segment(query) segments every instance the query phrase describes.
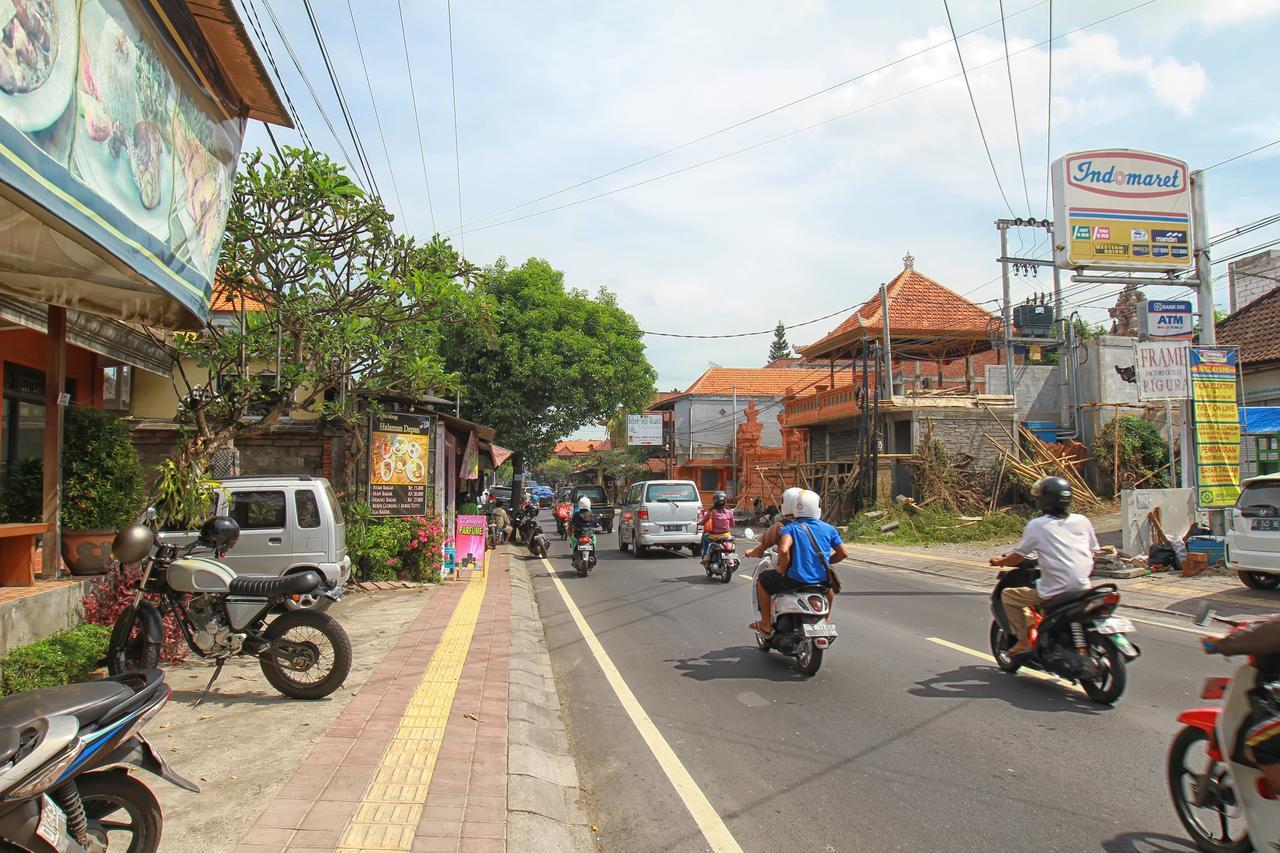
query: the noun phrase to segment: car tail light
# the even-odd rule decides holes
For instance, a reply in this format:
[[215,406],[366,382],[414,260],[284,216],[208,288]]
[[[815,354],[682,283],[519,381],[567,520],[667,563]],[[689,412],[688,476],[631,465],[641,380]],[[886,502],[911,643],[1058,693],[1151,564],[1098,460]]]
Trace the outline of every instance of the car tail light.
[[1202,689],[1201,698],[1205,699],[1216,700],[1223,698],[1226,690],[1230,683],[1230,677],[1211,677],[1206,680]]
[[590,544],[590,537],[584,536],[578,539],[580,544]]
[[638,509],[637,515],[639,519],[646,522],[649,518],[649,514],[647,508],[642,507]]

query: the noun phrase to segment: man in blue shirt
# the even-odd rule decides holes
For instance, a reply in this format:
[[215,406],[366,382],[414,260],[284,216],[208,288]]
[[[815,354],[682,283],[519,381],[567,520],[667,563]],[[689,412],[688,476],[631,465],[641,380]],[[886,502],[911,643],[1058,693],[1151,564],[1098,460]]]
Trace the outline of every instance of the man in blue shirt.
[[768,638],[772,632],[772,595],[807,586],[824,586],[829,605],[833,604],[835,595],[828,577],[828,566],[841,561],[848,556],[837,529],[819,518],[821,514],[819,495],[806,489],[796,500],[795,519],[783,528],[778,544],[778,558],[774,571],[763,571],[757,579],[756,592],[762,618],[750,627]]

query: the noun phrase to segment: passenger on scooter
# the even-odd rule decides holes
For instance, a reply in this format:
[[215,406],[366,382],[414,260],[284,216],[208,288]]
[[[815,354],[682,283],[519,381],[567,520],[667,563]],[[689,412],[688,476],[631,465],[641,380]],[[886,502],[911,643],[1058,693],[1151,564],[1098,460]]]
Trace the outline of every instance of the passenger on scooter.
[[571,530],[575,537],[590,532],[594,522],[591,510],[591,502],[589,498],[584,496],[578,502],[578,506],[570,520]]
[[[1280,662],[1280,615],[1249,623],[1225,636],[1204,636],[1202,642],[1205,652],[1226,655],[1251,655],[1256,657],[1258,662],[1257,690],[1280,681],[1280,666],[1265,666],[1267,655]],[[1280,791],[1280,709],[1270,697],[1270,692],[1264,689],[1255,693],[1251,690],[1251,711],[1245,723],[1244,743],[1247,751],[1246,756],[1252,759],[1273,790]]]
[[1032,494],[1042,515],[1028,522],[1021,540],[1014,550],[1003,557],[992,557],[991,566],[1014,567],[1029,559],[1038,559],[1040,575],[1035,587],[1013,587],[1003,590],[1002,602],[1018,642],[1007,651],[1011,657],[1033,650],[1030,634],[1031,619],[1028,609],[1058,595],[1090,589],[1095,553],[1100,547],[1092,523],[1083,515],[1070,512],[1072,493],[1070,484],[1062,477],[1043,477],[1034,484]]
[[808,586],[823,587],[830,608],[833,603],[838,583],[829,567],[845,559],[848,555],[837,528],[821,520],[820,496],[805,489],[794,500],[794,520],[784,527],[778,541],[778,559],[774,572],[762,572],[757,579],[756,593],[762,619],[748,627],[767,637],[772,634],[772,595]]
[[701,511],[699,520],[704,530],[701,543],[702,565],[706,566],[708,561],[708,547],[710,539],[728,539],[732,538],[733,511],[727,507],[727,494],[723,491],[716,491],[713,498],[713,508]]
[[776,546],[784,526],[794,519],[795,501],[804,490],[797,487],[792,487],[783,491],[780,502],[779,517],[760,537],[755,547],[746,552],[745,556],[753,558],[763,557],[768,548]]

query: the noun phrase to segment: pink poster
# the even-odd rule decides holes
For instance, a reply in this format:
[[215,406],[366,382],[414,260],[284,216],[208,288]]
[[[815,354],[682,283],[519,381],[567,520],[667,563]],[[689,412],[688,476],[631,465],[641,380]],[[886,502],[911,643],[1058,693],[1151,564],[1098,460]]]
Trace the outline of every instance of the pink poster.
[[486,517],[482,515],[458,515],[456,521],[455,552],[455,565],[460,569],[482,568],[484,562]]

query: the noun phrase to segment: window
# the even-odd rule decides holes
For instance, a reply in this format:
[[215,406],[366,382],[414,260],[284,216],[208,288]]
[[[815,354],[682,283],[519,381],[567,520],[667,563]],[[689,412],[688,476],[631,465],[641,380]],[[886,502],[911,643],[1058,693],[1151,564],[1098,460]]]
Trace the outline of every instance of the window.
[[1280,473],[1280,437],[1273,435],[1255,437],[1257,475]]
[[640,483],[632,487],[629,491],[625,502],[630,505],[638,504],[640,501],[641,492],[643,491],[643,487]]
[[295,509],[298,521],[298,526],[302,528],[317,528],[321,526],[321,517],[317,499],[314,492],[309,490],[301,490],[295,493]]
[[700,488],[704,491],[714,491],[718,489],[719,481],[719,471],[712,469],[704,469],[700,474]]
[[335,523],[340,526],[345,524],[345,520],[342,509],[336,494],[333,489],[332,485],[326,482],[324,487],[326,496],[335,517]]
[[127,365],[117,365],[102,368],[103,408],[128,411],[130,407],[131,393],[132,368]]
[[236,492],[232,494],[230,515],[239,525],[242,530],[283,529],[286,523],[285,495],[283,491],[256,491],[252,492]]
[[[28,458],[42,458],[45,415],[44,397],[45,384],[43,371],[5,362],[3,372],[3,420],[0,424],[0,436],[4,437],[0,449],[0,462],[9,463]],[[75,397],[75,380],[68,379],[64,387],[71,398]]]
[[1259,481],[1253,483],[1245,488],[1239,497],[1237,505],[1241,510],[1254,510],[1252,517],[1280,517],[1280,481]]
[[[700,502],[700,497],[692,484],[684,483],[669,483],[667,484],[654,484],[649,486],[647,500],[652,501],[666,500],[688,502]],[[712,471],[708,472],[704,471],[703,475],[710,473],[715,477],[718,472]],[[714,491],[714,484],[709,490]]]
[[593,504],[598,504],[603,505],[607,504],[607,498],[603,488],[599,486],[583,486],[575,488],[576,499],[580,500],[583,497],[590,499]]

